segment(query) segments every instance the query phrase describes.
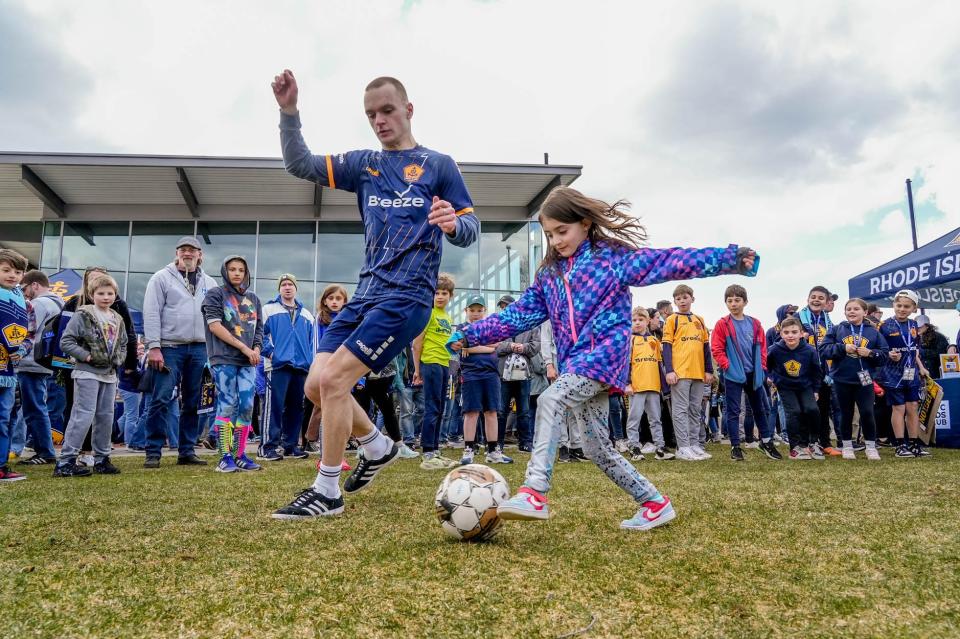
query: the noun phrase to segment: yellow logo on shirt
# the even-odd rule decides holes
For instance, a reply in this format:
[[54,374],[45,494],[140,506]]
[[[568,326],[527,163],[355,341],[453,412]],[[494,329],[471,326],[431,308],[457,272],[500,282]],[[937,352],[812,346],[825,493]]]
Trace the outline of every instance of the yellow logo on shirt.
[[10,324],[2,329],[3,334],[8,344],[12,346],[18,346],[27,338],[27,331],[22,325],[16,324]]
[[409,164],[403,168],[403,177],[404,181],[411,184],[418,182],[425,172],[425,170],[421,165],[415,164]]
[[795,360],[789,360],[784,363],[784,367],[788,375],[792,377],[798,377],[801,369],[801,363]]
[[0,370],[6,370],[9,364],[9,358],[7,350],[0,344]]
[[378,177],[381,175],[380,174],[379,170],[374,169],[370,167],[366,167],[366,171],[372,176],[374,177]]

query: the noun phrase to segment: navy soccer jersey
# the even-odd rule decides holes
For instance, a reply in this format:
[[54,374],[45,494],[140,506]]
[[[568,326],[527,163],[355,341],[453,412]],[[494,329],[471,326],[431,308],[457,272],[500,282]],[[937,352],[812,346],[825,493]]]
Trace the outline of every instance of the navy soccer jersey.
[[477,239],[479,222],[473,212],[473,205],[462,176],[452,158],[421,146],[409,150],[391,151],[358,150],[339,154],[314,156],[309,151],[300,133],[299,117],[282,114],[280,127],[284,160],[287,172],[327,187],[355,193],[365,229],[365,256],[354,298],[360,301],[390,297],[403,297],[432,304],[440,262],[444,234],[439,227],[429,224],[427,220],[434,195],[451,203],[458,216],[457,232],[447,238],[456,246],[468,246]]
[[[499,357],[496,352],[482,354],[480,353],[471,354],[465,356],[461,355],[460,362],[460,371],[464,382],[473,381],[484,379],[489,377],[498,378],[498,369]],[[457,327],[457,330],[461,330],[469,324],[462,324]]]
[[[896,351],[901,352],[901,358],[898,363],[888,359],[876,375],[877,383],[890,388],[920,386],[920,377],[916,361],[919,346],[918,327],[916,322],[910,318],[900,323],[896,318],[892,317],[883,321],[880,326],[879,332],[886,340],[891,352]],[[913,369],[911,380],[904,379],[904,372],[907,367]]]

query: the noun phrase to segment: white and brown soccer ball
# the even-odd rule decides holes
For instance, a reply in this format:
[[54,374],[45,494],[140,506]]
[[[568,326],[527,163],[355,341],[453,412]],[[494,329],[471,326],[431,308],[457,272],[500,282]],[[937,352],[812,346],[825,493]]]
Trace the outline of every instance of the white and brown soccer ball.
[[469,464],[454,469],[442,481],[436,493],[435,502],[437,516],[445,533],[454,538],[463,541],[482,541],[490,539],[495,535],[501,523],[496,508],[510,497],[509,486],[504,478],[496,470],[480,464]]

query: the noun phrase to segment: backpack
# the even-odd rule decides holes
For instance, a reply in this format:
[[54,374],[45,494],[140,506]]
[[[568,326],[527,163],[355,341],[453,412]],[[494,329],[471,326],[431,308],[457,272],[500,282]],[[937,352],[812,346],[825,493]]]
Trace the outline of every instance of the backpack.
[[522,355],[515,353],[511,353],[504,362],[502,377],[503,381],[524,381],[530,378],[530,374],[527,359]]
[[53,363],[54,357],[58,355],[63,356],[59,346],[62,333],[66,325],[62,320],[63,316],[64,303],[60,298],[48,297],[58,305],[59,312],[48,318],[44,324],[37,332],[33,347],[33,358],[35,363],[52,371],[54,367]]

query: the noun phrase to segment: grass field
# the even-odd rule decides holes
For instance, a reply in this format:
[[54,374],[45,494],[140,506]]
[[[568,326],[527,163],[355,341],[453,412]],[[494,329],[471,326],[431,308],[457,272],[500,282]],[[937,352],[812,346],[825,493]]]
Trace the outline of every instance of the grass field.
[[[624,533],[616,525],[633,512],[631,502],[590,463],[559,465],[551,498],[556,515],[550,522],[506,522],[496,541],[473,545],[446,540],[433,516],[432,497],[444,473],[419,471],[415,462],[401,462],[387,471],[370,490],[348,500],[344,517],[307,522],[275,522],[268,514],[312,481],[312,462],[281,462],[258,474],[227,475],[175,465],[166,457],[161,471],[143,471],[140,458],[117,459],[121,476],[55,481],[48,467],[27,472],[30,480],[0,487],[2,567],[0,601],[6,636],[201,637],[562,637],[590,626],[580,637],[943,637],[960,635],[960,452],[937,450],[931,460],[897,460],[885,449],[883,462],[769,462],[753,451],[745,465],[719,459],[698,463],[644,461],[639,466],[676,504],[679,516],[672,524],[646,533]],[[515,466],[498,467],[514,488],[520,484],[526,455]]]

